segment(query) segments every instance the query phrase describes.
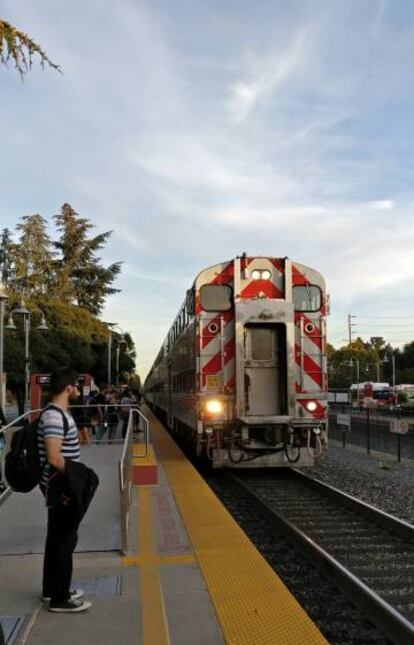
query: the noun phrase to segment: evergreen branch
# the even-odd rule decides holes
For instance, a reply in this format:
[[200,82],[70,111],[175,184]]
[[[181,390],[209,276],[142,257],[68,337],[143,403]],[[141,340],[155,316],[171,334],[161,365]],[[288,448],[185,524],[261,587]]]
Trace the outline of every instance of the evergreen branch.
[[61,73],[61,67],[51,61],[44,50],[25,33],[17,29],[11,24],[0,19],[0,63],[6,66],[9,60],[13,60],[16,69],[22,78],[26,72],[31,69],[33,62],[33,57],[37,54],[40,58],[40,63],[43,69],[47,64]]

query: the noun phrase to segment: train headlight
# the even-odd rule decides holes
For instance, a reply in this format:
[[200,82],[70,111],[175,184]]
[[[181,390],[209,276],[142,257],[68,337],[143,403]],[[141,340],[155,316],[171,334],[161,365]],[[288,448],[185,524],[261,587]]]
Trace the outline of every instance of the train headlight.
[[306,403],[306,408],[309,412],[313,412],[316,411],[317,407],[317,403],[313,401],[310,401]]
[[208,413],[213,415],[222,413],[224,409],[223,403],[219,400],[215,399],[208,399],[205,405],[205,409]]
[[263,270],[261,273],[261,278],[264,280],[269,280],[271,277],[271,272],[268,270]]
[[255,280],[259,280],[261,277],[261,271],[257,270],[253,270],[251,274],[252,279]]

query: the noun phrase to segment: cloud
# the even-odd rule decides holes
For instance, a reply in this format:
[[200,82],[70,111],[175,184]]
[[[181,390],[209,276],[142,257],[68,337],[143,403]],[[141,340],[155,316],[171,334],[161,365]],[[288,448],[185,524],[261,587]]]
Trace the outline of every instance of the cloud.
[[283,50],[278,49],[270,57],[251,63],[252,70],[246,74],[252,78],[248,81],[238,81],[232,84],[229,91],[229,96],[226,107],[233,120],[237,123],[243,122],[257,105],[274,95],[283,84],[288,82],[306,61],[306,55],[308,51],[309,29],[301,29],[299,33],[293,37],[290,44]]
[[394,200],[376,200],[378,201],[373,201],[369,203],[369,206],[373,209],[379,211],[389,211],[394,209],[395,205],[393,201]]
[[394,306],[404,308],[414,295],[409,293],[412,249],[414,244],[411,142],[413,138],[411,72],[414,38],[408,14],[401,13],[407,35],[403,38],[395,31],[391,3],[327,3],[318,0],[263,4],[260,11],[250,2],[221,4],[219,13],[210,3],[177,3],[94,0],[61,4],[49,0],[6,2],[3,16],[33,35],[62,67],[65,76],[34,69],[24,83],[11,71],[0,70],[2,85],[0,116],[2,145],[5,150],[0,177],[0,221],[13,227],[18,216],[35,211],[51,216],[65,200],[94,222],[98,230],[115,230],[103,261],[125,260],[119,285],[124,291],[109,300],[105,316],[132,330],[144,373],[198,270],[246,250],[250,253],[288,256],[317,268],[326,276],[333,302],[332,328],[345,309],[370,301],[377,312],[386,304],[381,293],[402,292]]
[[381,25],[383,22],[385,15],[387,4],[387,0],[378,0],[378,6],[377,11],[374,17],[372,28],[372,38],[376,38],[380,30]]

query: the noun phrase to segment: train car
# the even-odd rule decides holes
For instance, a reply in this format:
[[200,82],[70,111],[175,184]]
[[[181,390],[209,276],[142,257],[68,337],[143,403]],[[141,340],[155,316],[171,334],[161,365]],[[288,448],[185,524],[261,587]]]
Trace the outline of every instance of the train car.
[[162,416],[173,433],[181,435],[190,442],[195,452],[210,459],[214,466],[251,467],[298,465],[312,465],[327,443],[327,359],[326,319],[328,312],[328,300],[323,276],[316,270],[285,258],[263,257],[249,257],[245,255],[207,268],[198,274],[163,343],[145,382],[145,396],[152,408]]

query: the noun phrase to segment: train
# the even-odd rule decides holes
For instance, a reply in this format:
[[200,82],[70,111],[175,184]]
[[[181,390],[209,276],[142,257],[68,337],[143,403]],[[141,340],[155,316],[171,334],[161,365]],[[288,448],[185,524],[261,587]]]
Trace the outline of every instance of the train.
[[319,271],[285,257],[249,257],[245,254],[204,269],[196,277],[170,328],[144,383],[144,394],[149,405],[164,421],[172,433],[188,444],[195,455],[207,459],[216,468],[223,467],[240,468],[313,465],[327,446],[328,433],[327,324],[329,301],[324,278]]

